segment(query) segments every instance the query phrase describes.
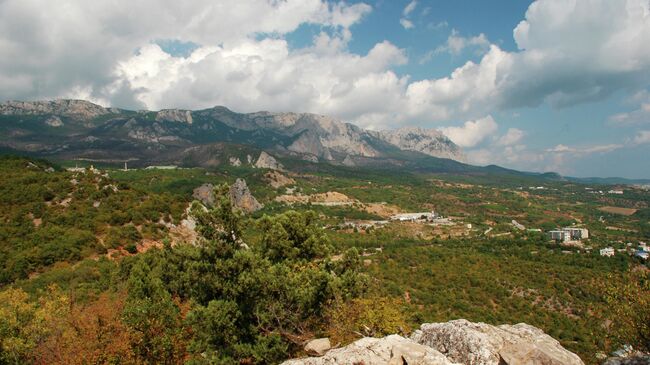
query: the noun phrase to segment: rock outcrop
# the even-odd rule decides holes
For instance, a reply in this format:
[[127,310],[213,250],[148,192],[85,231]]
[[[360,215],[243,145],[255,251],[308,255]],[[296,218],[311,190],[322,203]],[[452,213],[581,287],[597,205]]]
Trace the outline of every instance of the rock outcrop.
[[192,114],[189,110],[171,109],[164,109],[157,112],[155,119],[157,121],[168,121],[192,124],[193,122]]
[[282,365],[325,365],[342,364],[349,365],[358,364],[373,365],[377,364],[400,365],[406,364],[413,365],[454,365],[446,357],[439,352],[427,346],[421,345],[413,341],[397,335],[391,335],[380,339],[378,338],[363,338],[347,346],[341,348],[330,350],[321,357],[314,357],[285,361]]
[[51,116],[45,120],[44,123],[49,126],[54,127],[60,127],[64,125],[63,121],[57,116]]
[[257,168],[265,168],[273,170],[279,170],[281,171],[285,169],[282,164],[278,162],[275,158],[264,151],[263,150],[254,165]]
[[[230,186],[229,195],[233,208],[248,213],[256,211],[263,207],[251,193],[244,179],[238,179]],[[214,185],[207,183],[209,184],[204,184],[194,189],[193,193],[193,197],[202,202],[206,207],[211,207],[215,205]]]
[[237,157],[230,157],[229,160],[230,165],[233,166],[238,167],[242,165],[242,164],[241,160]]
[[103,115],[118,112],[116,110],[105,108],[87,101],[79,100],[60,99],[62,100],[22,102],[24,101],[9,101],[0,104],[0,115],[45,115],[50,114],[67,117],[80,120],[88,120]]
[[309,341],[304,348],[306,352],[310,354],[314,354],[320,356],[324,355],[327,351],[331,349],[331,346],[329,338],[320,338]]
[[200,201],[204,205],[208,207],[212,207],[215,203],[214,190],[214,184],[204,184],[198,187],[193,190],[193,198]]
[[283,363],[287,365],[384,364],[417,364],[510,365],[584,365],[579,357],[565,349],[554,339],[535,327],[525,324],[493,326],[483,323],[473,323],[462,319],[443,323],[424,324],[408,338],[393,335],[382,338],[363,338],[347,346],[328,351],[321,357],[312,357],[290,360]]
[[255,212],[263,207],[251,193],[247,185],[245,180],[241,179],[237,179],[235,183],[230,187],[230,198],[234,208],[236,208],[248,213]]
[[342,162],[343,165],[345,166],[352,167],[356,166],[356,164],[353,159],[352,159],[350,155],[347,155],[343,161]]
[[264,179],[269,185],[275,189],[286,186],[290,185],[295,184],[295,180],[282,174],[276,170],[267,172],[264,176]]
[[371,132],[377,137],[403,150],[412,151],[423,153],[434,157],[447,158],[459,161],[465,161],[465,156],[461,149],[440,131],[434,129],[412,128],[406,128],[376,132]]
[[424,324],[410,338],[416,342],[430,347],[439,351],[452,361],[469,365],[534,364],[557,365],[583,365],[582,360],[576,355],[563,348],[559,342],[535,327],[522,323],[514,325],[493,326],[485,323],[474,323],[461,319],[443,323]]

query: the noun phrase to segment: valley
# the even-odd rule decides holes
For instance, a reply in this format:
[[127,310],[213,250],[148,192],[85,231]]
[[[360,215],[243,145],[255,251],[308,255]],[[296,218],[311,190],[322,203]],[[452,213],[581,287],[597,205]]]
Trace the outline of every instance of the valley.
[[[106,305],[115,309],[102,315],[115,326],[138,326],[120,314],[126,307],[155,305],[130,298],[140,269],[159,282],[137,284],[160,289],[170,323],[156,329],[175,345],[149,344],[179,358],[196,356],[196,349],[213,347],[196,336],[200,331],[192,316],[207,315],[213,294],[227,289],[239,306],[278,305],[277,321],[256,317],[255,321],[269,321],[272,337],[256,338],[240,329],[220,361],[249,358],[266,363],[301,354],[300,342],[313,336],[326,336],[336,343],[350,343],[361,335],[378,337],[394,333],[408,333],[424,322],[443,322],[460,318],[492,324],[524,322],[540,328],[591,365],[626,343],[644,347],[649,300],[647,260],[634,256],[639,242],[650,240],[650,192],[639,187],[618,185],[623,194],[594,194],[590,191],[610,191],[612,186],[561,181],[523,174],[426,172],[422,171],[392,173],[380,168],[309,163],[272,153],[257,154],[238,144],[217,157],[226,162],[214,167],[124,167],[122,163],[100,163],[83,160],[60,160],[56,163],[21,157],[0,157],[2,217],[0,227],[3,293],[26,293],[23,304],[49,301],[53,294],[66,300],[72,310],[83,314]],[[236,218],[237,244],[250,248],[236,253],[225,244],[232,240],[211,226],[217,222],[235,222],[219,206],[222,195],[214,195],[215,217],[189,209],[198,188],[204,185],[234,184],[241,178],[247,191],[259,204]],[[245,275],[264,275],[254,268],[258,264],[277,274],[257,278],[274,289],[292,266],[302,292],[286,291],[289,296],[276,303],[271,292],[253,300],[248,295],[267,291],[250,287]],[[559,244],[549,239],[548,231],[567,226],[588,227],[589,237],[578,244]],[[318,299],[307,294],[312,284],[333,286],[331,297]],[[230,284],[210,283],[211,275],[225,275],[220,265],[239,276]],[[433,211],[442,218],[400,220],[400,214]],[[137,356],[127,343],[111,343],[117,357]],[[39,343],[27,355],[51,361],[52,352]],[[219,242],[217,251],[209,251],[206,238]],[[614,247],[613,257],[601,256],[600,249]],[[204,256],[215,269],[199,268]],[[241,324],[254,319],[241,314]],[[293,307],[298,317],[286,316]],[[311,310],[317,310],[319,320],[313,319]],[[57,323],[64,332],[69,324]],[[42,332],[46,339],[54,334]]]

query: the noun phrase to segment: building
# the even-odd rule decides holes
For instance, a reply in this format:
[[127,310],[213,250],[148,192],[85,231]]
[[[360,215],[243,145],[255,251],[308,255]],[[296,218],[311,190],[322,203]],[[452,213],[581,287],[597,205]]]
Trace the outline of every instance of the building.
[[605,247],[607,248],[600,249],[600,255],[602,256],[611,257],[615,255],[615,251],[613,247]]
[[610,190],[609,189],[608,194],[615,194],[620,195],[624,194],[624,191],[622,190]]
[[391,216],[389,220],[396,221],[409,221],[413,222],[418,221],[432,221],[440,216],[434,211],[430,212],[406,213],[398,214]]
[[648,260],[649,256],[650,258],[650,253],[644,250],[637,250],[634,255],[635,256],[640,258],[644,260]]
[[578,240],[585,239],[589,238],[589,233],[587,229],[586,228],[572,227],[566,227],[562,229],[569,233],[571,237],[572,240]]
[[556,242],[565,243],[574,241],[578,241],[589,238],[589,234],[588,230],[584,228],[574,227],[565,227],[565,228],[549,231],[550,238]]
[[553,231],[549,231],[549,234],[551,239],[556,241],[557,242],[566,242],[570,241],[570,235],[566,232],[563,230],[551,230]]

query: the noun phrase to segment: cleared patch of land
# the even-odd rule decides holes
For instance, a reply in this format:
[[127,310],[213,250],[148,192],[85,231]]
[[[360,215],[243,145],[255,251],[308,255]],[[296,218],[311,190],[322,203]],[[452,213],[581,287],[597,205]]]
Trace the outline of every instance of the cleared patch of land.
[[624,215],[627,216],[634,215],[632,214],[636,213],[637,209],[627,208],[608,206],[603,206],[605,207],[600,207],[599,210],[607,213]]

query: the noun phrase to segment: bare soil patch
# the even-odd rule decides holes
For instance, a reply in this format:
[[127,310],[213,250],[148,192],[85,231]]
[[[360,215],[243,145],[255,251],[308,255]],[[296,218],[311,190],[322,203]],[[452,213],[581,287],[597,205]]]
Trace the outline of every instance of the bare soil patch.
[[600,207],[599,210],[607,213],[623,215],[628,216],[632,215],[636,213],[637,209],[608,206],[603,206],[605,207]]

